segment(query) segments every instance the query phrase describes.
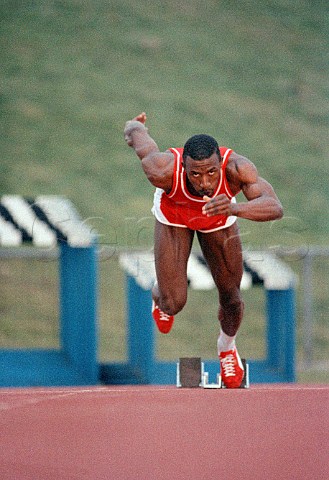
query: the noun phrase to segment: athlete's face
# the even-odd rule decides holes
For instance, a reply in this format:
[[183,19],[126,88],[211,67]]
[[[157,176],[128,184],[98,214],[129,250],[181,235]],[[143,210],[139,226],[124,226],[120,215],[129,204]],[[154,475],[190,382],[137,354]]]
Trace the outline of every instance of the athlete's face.
[[208,158],[200,160],[193,160],[191,157],[187,156],[184,163],[184,168],[185,168],[188,180],[188,187],[192,194],[203,197],[205,195],[209,197],[213,195],[218,185],[220,178],[220,163],[221,161],[219,155],[215,152]]

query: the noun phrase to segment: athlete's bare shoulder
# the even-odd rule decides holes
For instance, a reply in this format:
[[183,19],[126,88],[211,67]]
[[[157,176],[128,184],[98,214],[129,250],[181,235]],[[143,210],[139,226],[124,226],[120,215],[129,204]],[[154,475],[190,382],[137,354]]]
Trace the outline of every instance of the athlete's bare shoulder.
[[154,152],[149,155],[142,160],[142,166],[145,173],[149,181],[156,187],[161,188],[166,191],[170,191],[172,187],[173,180],[174,166],[175,159],[174,155],[169,149],[164,152]]

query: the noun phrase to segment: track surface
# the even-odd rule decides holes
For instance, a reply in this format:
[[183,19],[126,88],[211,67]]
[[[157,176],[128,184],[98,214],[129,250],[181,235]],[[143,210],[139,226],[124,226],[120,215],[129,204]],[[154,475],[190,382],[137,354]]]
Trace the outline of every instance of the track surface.
[[0,389],[0,480],[49,480],[84,479],[147,480],[240,479],[329,480],[329,386],[281,386],[252,386],[249,390],[223,390],[181,389],[159,386],[123,386],[74,388]]

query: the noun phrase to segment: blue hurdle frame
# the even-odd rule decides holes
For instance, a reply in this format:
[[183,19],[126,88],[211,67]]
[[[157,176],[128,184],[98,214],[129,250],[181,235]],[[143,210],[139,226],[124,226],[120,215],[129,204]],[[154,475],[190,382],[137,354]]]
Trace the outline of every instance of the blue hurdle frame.
[[[97,317],[98,259],[96,242],[88,247],[72,247],[65,243],[59,245],[60,301],[60,348],[51,350],[43,349],[0,349],[0,387],[92,385],[100,383],[109,384],[176,384],[176,362],[159,361],[156,357],[156,340],[154,323],[151,312],[151,290],[142,288],[133,276],[126,274],[127,292],[128,361],[123,363],[97,364]],[[295,371],[295,290],[292,286],[283,290],[266,289],[266,329],[267,347],[266,358],[262,360],[248,360],[250,382],[257,383],[294,382],[296,378]],[[204,360],[205,368],[209,373],[210,380],[214,381],[219,368],[218,360]]]
[[[105,364],[101,365],[101,381],[107,384],[176,384],[176,362],[170,362],[158,361],[155,354],[156,344],[154,323],[151,312],[151,291],[143,289],[136,281],[134,277],[126,273],[127,290],[128,363],[121,363]],[[261,360],[248,360],[250,383],[271,383],[296,382],[295,363],[295,289],[291,287],[283,290],[272,290],[266,289],[266,329],[267,347],[266,358]],[[219,362],[214,360],[204,360],[205,370],[209,372],[210,379],[215,379],[219,369]]]
[[59,247],[60,317],[60,349],[0,349],[0,386],[13,387],[38,386],[93,385],[99,382],[99,366],[97,362],[97,244],[95,243],[88,247],[72,247],[66,243],[61,243]]

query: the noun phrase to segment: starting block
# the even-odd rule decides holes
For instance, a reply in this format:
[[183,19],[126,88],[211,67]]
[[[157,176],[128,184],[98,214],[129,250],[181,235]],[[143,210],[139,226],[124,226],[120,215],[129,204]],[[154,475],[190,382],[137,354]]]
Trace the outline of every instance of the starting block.
[[[226,388],[222,381],[220,373],[217,374],[217,383],[209,383],[209,373],[204,370],[204,362],[202,362],[200,357],[186,357],[184,358],[180,358],[177,363],[176,382],[176,387],[189,388],[198,388],[198,387],[210,389],[215,389]],[[249,366],[245,359],[241,359],[245,373],[243,380],[239,388],[249,388]]]

